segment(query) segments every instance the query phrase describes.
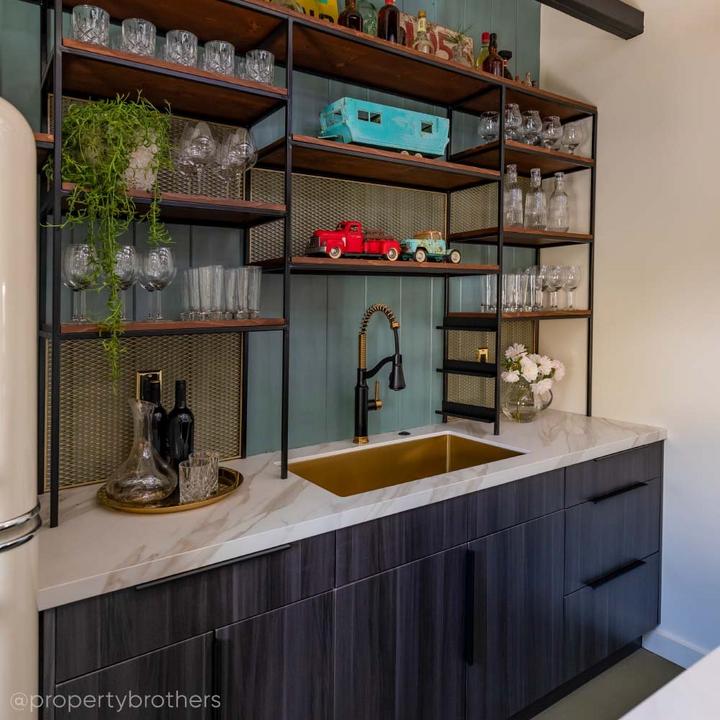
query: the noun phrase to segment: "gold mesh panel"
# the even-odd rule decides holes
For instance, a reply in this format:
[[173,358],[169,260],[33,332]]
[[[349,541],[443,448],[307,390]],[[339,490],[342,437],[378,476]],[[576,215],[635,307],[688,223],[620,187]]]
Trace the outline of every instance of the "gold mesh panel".
[[[224,457],[239,456],[241,440],[242,346],[243,336],[239,334],[198,335],[128,338],[124,340],[123,372],[116,396],[109,381],[106,356],[98,339],[67,341],[62,346],[60,377],[60,486],[65,487],[104,480],[126,457],[132,438],[132,424],[126,399],[135,395],[135,370],[163,370],[162,402],[168,413],[174,404],[174,384],[176,379],[186,379],[188,384],[188,403],[195,417],[195,447],[218,450]],[[47,424],[47,447],[51,441]],[[46,484],[50,483],[46,471]]]
[[[411,237],[420,230],[435,229],[445,231],[446,197],[444,193],[410,189],[298,174],[294,174],[292,196],[293,254],[304,254],[313,231],[319,228],[334,228],[340,220],[360,220],[368,229],[380,229],[399,239]],[[256,262],[282,257],[283,239],[283,224],[281,221],[250,230],[250,262]],[[277,171],[253,170],[252,175],[252,199],[262,199],[271,202],[283,202],[283,173]]]

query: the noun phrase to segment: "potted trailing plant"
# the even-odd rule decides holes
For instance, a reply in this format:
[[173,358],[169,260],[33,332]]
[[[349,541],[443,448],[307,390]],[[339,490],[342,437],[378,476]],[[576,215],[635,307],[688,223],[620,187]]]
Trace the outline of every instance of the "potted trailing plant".
[[[159,170],[172,167],[170,147],[170,114],[157,109],[140,95],[134,103],[119,95],[114,99],[71,104],[64,115],[62,129],[62,182],[71,184],[62,226],[84,225],[87,229],[87,242],[95,252],[94,285],[108,291],[106,317],[99,323],[113,381],[118,380],[121,349],[122,319],[121,284],[115,272],[115,261],[122,235],[134,221],[147,221],[149,245],[167,244],[171,238],[159,218],[160,196],[157,181]],[[152,195],[149,211],[139,214],[131,193],[134,189],[146,191]],[[45,168],[48,178],[52,176],[53,169],[50,160]]]
[[539,411],[546,409],[552,401],[552,388],[555,382],[559,382],[565,377],[565,367],[562,362],[537,354],[530,354],[524,345],[517,342],[506,349],[502,363],[504,370],[501,377],[507,386],[502,406],[504,415],[515,422],[531,422]]

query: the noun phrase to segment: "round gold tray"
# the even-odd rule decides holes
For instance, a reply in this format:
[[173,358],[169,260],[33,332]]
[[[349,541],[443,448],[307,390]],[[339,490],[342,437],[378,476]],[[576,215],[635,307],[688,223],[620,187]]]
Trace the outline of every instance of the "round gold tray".
[[97,495],[98,502],[102,505],[115,510],[139,514],[156,514],[182,512],[213,504],[225,498],[237,489],[243,481],[243,477],[239,472],[226,467],[219,467],[219,484],[217,493],[203,500],[183,504],[179,504],[176,492],[169,498],[157,503],[145,505],[136,505],[119,502],[108,497],[104,485],[98,490]]

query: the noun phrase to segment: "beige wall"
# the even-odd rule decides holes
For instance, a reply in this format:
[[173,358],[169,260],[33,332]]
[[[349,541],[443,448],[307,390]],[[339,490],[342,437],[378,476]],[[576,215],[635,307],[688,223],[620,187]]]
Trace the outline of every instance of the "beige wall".
[[635,4],[645,11],[646,31],[641,37],[625,42],[543,6],[541,41],[542,86],[595,102],[599,108],[594,376],[594,414],[667,426],[662,626],[646,640],[649,647],[686,665],[720,642],[720,383],[714,367],[720,362],[720,236],[717,211],[720,204],[720,124],[720,2],[716,0],[640,0]]

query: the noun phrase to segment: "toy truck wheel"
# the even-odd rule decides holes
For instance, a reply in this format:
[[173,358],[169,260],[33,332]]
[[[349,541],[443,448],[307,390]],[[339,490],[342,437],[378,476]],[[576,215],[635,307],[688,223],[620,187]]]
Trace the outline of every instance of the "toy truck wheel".
[[414,260],[419,263],[424,263],[427,259],[427,251],[423,248],[417,248],[414,254]]
[[328,252],[329,257],[333,259],[338,259],[342,256],[342,251],[340,247],[336,246],[331,248]]
[[398,259],[399,255],[398,250],[394,247],[387,250],[386,257],[389,261],[395,261]]
[[459,250],[455,249],[448,254],[448,259],[451,263],[455,264],[459,264],[461,261],[461,254]]

